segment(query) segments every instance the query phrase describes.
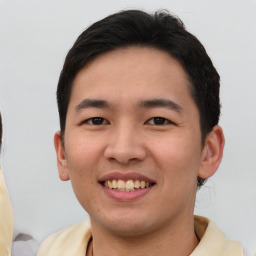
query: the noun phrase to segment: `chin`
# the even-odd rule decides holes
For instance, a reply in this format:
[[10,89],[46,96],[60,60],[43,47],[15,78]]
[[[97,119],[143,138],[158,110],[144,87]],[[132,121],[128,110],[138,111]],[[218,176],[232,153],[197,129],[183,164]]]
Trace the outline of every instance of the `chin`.
[[[95,225],[98,225],[102,227],[109,232],[109,233],[114,234],[120,237],[131,237],[143,235],[147,233],[151,230],[154,225],[149,225],[152,220],[150,221],[149,219],[142,216],[137,215],[139,214],[134,215],[120,214],[116,217],[114,217],[114,216],[110,214],[106,217],[105,217]],[[92,226],[95,221],[91,219],[92,224]],[[108,217],[111,216],[111,218]]]
[[112,227],[114,226],[108,227],[110,229],[108,229],[111,234],[114,234],[118,236],[119,237],[128,238],[132,238],[136,237],[143,236],[149,232],[147,231],[151,229],[150,228],[145,226],[146,225],[141,225],[137,223],[129,224],[125,223],[121,224],[121,222],[118,226]]

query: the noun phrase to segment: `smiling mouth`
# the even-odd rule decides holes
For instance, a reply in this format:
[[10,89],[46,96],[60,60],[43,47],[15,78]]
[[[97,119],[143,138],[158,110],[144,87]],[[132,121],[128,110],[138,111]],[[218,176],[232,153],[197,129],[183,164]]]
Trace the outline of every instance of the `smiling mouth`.
[[147,181],[141,180],[126,180],[128,181],[122,180],[108,180],[100,183],[103,185],[103,186],[113,190],[126,192],[130,192],[147,188],[151,187],[156,184]]

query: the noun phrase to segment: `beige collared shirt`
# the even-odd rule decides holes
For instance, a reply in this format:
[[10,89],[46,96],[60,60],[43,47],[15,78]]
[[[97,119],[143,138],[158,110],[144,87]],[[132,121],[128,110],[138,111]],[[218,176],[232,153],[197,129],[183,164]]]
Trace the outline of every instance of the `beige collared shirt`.
[[[84,256],[86,252],[87,246],[91,236],[90,222],[86,220],[86,222],[75,224],[66,229],[52,235],[45,240],[39,249],[38,256],[68,256],[72,255],[79,256]],[[243,256],[243,250],[241,245],[239,242],[227,240],[222,233],[213,222],[203,217],[195,216],[195,230],[200,242],[190,256]]]
[[0,169],[0,255],[3,256],[11,256],[11,248],[13,236],[13,228],[14,224],[13,217],[13,212],[6,185],[4,181],[4,179],[1,168]]

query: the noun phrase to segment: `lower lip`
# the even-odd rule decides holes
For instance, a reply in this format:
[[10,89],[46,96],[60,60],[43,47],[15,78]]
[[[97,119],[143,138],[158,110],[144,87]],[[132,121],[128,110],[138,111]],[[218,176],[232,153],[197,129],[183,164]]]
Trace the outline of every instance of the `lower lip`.
[[153,186],[146,188],[142,189],[138,189],[134,191],[127,192],[114,190],[103,186],[103,189],[104,191],[107,195],[108,196],[119,201],[133,201],[138,199],[146,195],[153,187]]

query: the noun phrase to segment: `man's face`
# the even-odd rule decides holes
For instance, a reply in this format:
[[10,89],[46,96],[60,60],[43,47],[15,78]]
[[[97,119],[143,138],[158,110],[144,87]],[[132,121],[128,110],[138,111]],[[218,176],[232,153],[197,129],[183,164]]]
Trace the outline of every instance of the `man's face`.
[[182,222],[193,214],[198,174],[202,168],[203,154],[199,121],[199,112],[189,92],[189,82],[186,74],[181,65],[166,53],[158,50],[146,48],[132,47],[109,52],[95,59],[77,74],[75,79],[67,113],[66,126],[64,137],[64,148],[57,142],[57,151],[62,167],[58,168],[63,180],[70,178],[76,195],[81,204],[90,216],[93,229],[102,229],[119,234],[127,235],[142,234]]

